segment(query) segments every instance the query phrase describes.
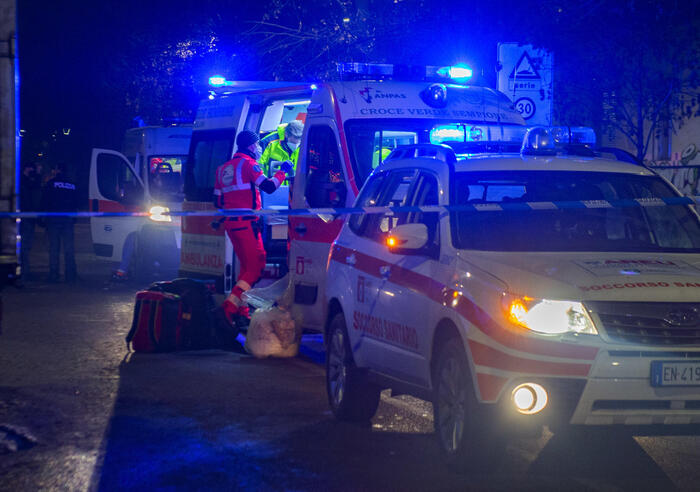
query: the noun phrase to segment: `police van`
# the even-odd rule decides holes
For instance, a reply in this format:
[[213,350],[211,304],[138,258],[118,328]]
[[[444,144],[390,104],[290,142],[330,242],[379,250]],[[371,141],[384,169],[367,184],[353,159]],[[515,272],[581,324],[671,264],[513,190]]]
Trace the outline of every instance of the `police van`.
[[[332,411],[341,419],[366,420],[374,416],[383,387],[433,401],[436,433],[442,450],[452,464],[471,464],[504,435],[548,425],[555,430],[582,428],[625,429],[643,434],[696,433],[700,419],[700,219],[690,201],[659,175],[640,165],[594,157],[594,135],[590,129],[504,129],[490,125],[458,126],[436,130],[445,145],[415,145],[397,148],[367,179],[354,205],[375,213],[357,214],[344,223],[329,255],[325,289],[327,390]],[[521,152],[507,150],[523,138]]]
[[183,198],[183,166],[189,147],[192,130],[192,125],[173,125],[168,126],[148,126],[128,129],[125,134],[121,152],[96,148],[92,151],[89,184],[90,210],[94,212],[130,213],[141,212],[144,216],[104,217],[91,217],[91,230],[94,249],[97,256],[115,263],[121,262],[124,245],[130,240],[132,251],[129,269],[140,278],[155,273],[177,271],[180,253],[180,217],[163,215],[164,212],[181,210]]
[[[257,131],[262,136],[294,118],[305,122],[296,171],[291,190],[283,186],[273,195],[262,194],[263,208],[288,207],[290,202],[294,209],[346,207],[353,203],[363,182],[391,148],[397,145],[435,142],[453,130],[493,124],[506,134],[524,129],[524,121],[506,96],[490,88],[461,85],[443,77],[436,83],[437,67],[424,67],[421,81],[397,81],[398,68],[388,65],[345,64],[341,66],[342,81],[311,84],[218,81],[219,87],[200,105],[195,121],[190,150],[185,169],[185,211],[213,211],[212,196],[216,168],[233,156],[236,133],[242,129]],[[323,331],[326,319],[325,285],[328,253],[346,218],[330,211],[326,214],[290,216],[289,221],[266,222],[264,237],[269,263],[265,275],[273,277],[289,271],[294,308],[305,329]],[[235,255],[222,229],[211,228],[212,217],[183,216],[180,272],[185,276],[216,279],[219,291],[229,292],[237,277]]]

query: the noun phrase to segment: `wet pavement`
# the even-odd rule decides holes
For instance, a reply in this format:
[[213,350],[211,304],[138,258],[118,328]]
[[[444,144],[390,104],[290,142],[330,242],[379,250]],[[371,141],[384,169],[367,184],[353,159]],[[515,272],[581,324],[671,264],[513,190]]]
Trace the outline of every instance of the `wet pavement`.
[[[108,281],[110,268],[92,255],[87,224],[77,224],[78,264],[82,280],[76,284],[47,284],[40,281],[28,282],[23,289],[4,289],[4,331],[0,338],[0,490],[613,490],[696,490],[700,479],[700,439],[693,437],[636,438],[607,436],[573,439],[547,433],[538,439],[522,439],[510,444],[499,466],[460,475],[449,471],[441,462],[432,432],[432,407],[427,403],[407,397],[389,398],[386,394],[371,425],[363,426],[334,422],[326,401],[318,338],[308,337],[301,357],[284,360],[257,360],[243,353],[215,350],[158,354],[128,354],[123,340],[131,322],[134,293],[141,286],[131,283],[115,284]],[[46,274],[45,246],[38,247],[34,255],[36,272]]]

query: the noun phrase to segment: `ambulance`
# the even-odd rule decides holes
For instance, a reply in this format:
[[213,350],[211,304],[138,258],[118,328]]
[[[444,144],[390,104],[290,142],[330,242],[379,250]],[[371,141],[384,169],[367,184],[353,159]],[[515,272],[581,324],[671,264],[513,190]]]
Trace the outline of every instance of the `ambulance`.
[[[329,254],[324,299],[328,401],[337,418],[368,421],[375,413],[381,389],[391,388],[395,394],[408,393],[433,402],[436,436],[449,464],[468,467],[488,455],[506,437],[536,430],[546,424],[555,432],[583,429],[621,430],[638,434],[697,434],[700,417],[700,219],[692,202],[658,174],[640,165],[595,157],[593,131],[581,128],[513,128],[490,125],[440,127],[432,132],[441,145],[411,145],[397,148],[367,178],[354,205],[369,213],[352,215],[342,226]],[[512,143],[522,150],[507,150]]]
[[146,279],[155,274],[176,274],[180,255],[181,224],[178,216],[163,215],[164,212],[181,210],[184,197],[182,168],[188,152],[192,130],[192,125],[171,125],[167,126],[148,126],[128,129],[125,134],[121,152],[96,148],[92,151],[89,184],[90,210],[96,212],[129,213],[142,212],[144,216],[104,217],[91,217],[91,233],[96,256],[117,264],[121,262],[124,245],[128,241],[132,241],[133,251],[129,263],[130,274]]
[[[185,173],[185,211],[213,211],[212,197],[216,168],[233,156],[236,133],[242,129],[254,130],[262,136],[295,119],[305,122],[296,173],[289,188],[282,185],[274,195],[261,194],[263,209],[292,207],[296,209],[345,207],[352,205],[363,182],[389,150],[398,145],[427,143],[455,129],[493,124],[506,134],[524,129],[524,121],[506,96],[492,89],[455,83],[453,78],[462,75],[459,68],[423,67],[421,74],[402,74],[399,66],[350,63],[341,65],[341,81],[311,84],[275,82],[232,82],[218,79],[218,86],[198,108]],[[269,262],[264,277],[277,277],[288,271],[294,308],[305,329],[322,332],[325,326],[327,304],[325,300],[326,268],[330,246],[348,217],[330,212],[325,214],[292,216],[288,219],[266,220],[263,235]],[[183,216],[180,275],[215,280],[218,291],[229,292],[236,279],[235,253],[221,228],[212,228],[213,217]]]

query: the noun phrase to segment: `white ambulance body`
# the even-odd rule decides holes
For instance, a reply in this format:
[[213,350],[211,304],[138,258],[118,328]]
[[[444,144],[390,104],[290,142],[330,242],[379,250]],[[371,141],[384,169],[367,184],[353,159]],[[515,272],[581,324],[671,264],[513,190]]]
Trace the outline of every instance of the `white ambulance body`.
[[432,156],[409,149],[396,151],[368,178],[355,206],[462,206],[470,210],[384,213],[352,216],[344,225],[332,248],[328,269],[327,367],[329,402],[338,417],[359,420],[372,418],[382,387],[410,393],[434,401],[436,430],[443,450],[453,463],[476,460],[494,440],[483,429],[517,431],[548,423],[554,431],[573,425],[628,429],[641,433],[697,433],[700,422],[700,217],[689,205],[664,205],[663,200],[679,200],[680,194],[667,181],[642,166],[592,157],[504,154],[456,155],[434,150]]
[[[500,124],[499,130],[524,129],[524,121],[505,95],[488,88],[426,82],[373,81],[356,80],[307,85],[274,83],[255,88],[254,83],[234,85],[203,102],[198,112],[187,165],[185,210],[214,210],[211,201],[215,169],[233,155],[236,132],[242,129],[250,129],[263,135],[290,119],[299,119],[305,122],[291,202],[294,209],[350,206],[366,178],[388,150],[402,144],[429,143],[439,136],[439,129],[446,131],[457,124],[470,128],[475,125]],[[304,328],[321,331],[326,319],[324,295],[329,248],[347,217],[330,214],[319,216],[291,216],[289,222],[289,254],[284,224],[267,227],[268,263],[279,262],[279,269],[271,265],[267,273],[289,268],[295,309],[302,315]],[[235,280],[235,259],[222,230],[214,231],[210,225],[212,218],[183,217],[183,237],[181,273],[188,276],[221,278],[220,289],[228,291]],[[276,197],[262,196],[264,208],[286,205],[288,191],[281,187]]]
[[132,234],[136,239],[135,247],[131,262],[132,273],[140,275],[147,273],[160,265],[176,271],[179,259],[180,237],[180,217],[167,217],[157,213],[165,210],[180,211],[183,199],[183,186],[182,167],[188,152],[192,129],[189,125],[175,126],[147,126],[126,130],[121,152],[104,149],[93,149],[91,163],[89,187],[90,209],[96,212],[155,212],[143,217],[91,217],[92,237],[96,255],[113,262],[121,262],[124,242]]

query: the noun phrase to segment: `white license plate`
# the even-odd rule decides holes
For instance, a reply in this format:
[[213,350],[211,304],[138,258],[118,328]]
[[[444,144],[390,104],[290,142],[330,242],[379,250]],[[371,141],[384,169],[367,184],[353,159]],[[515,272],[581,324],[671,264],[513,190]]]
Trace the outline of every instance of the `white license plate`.
[[660,361],[652,361],[651,366],[651,385],[656,387],[667,386],[700,386],[700,361],[694,362]]

